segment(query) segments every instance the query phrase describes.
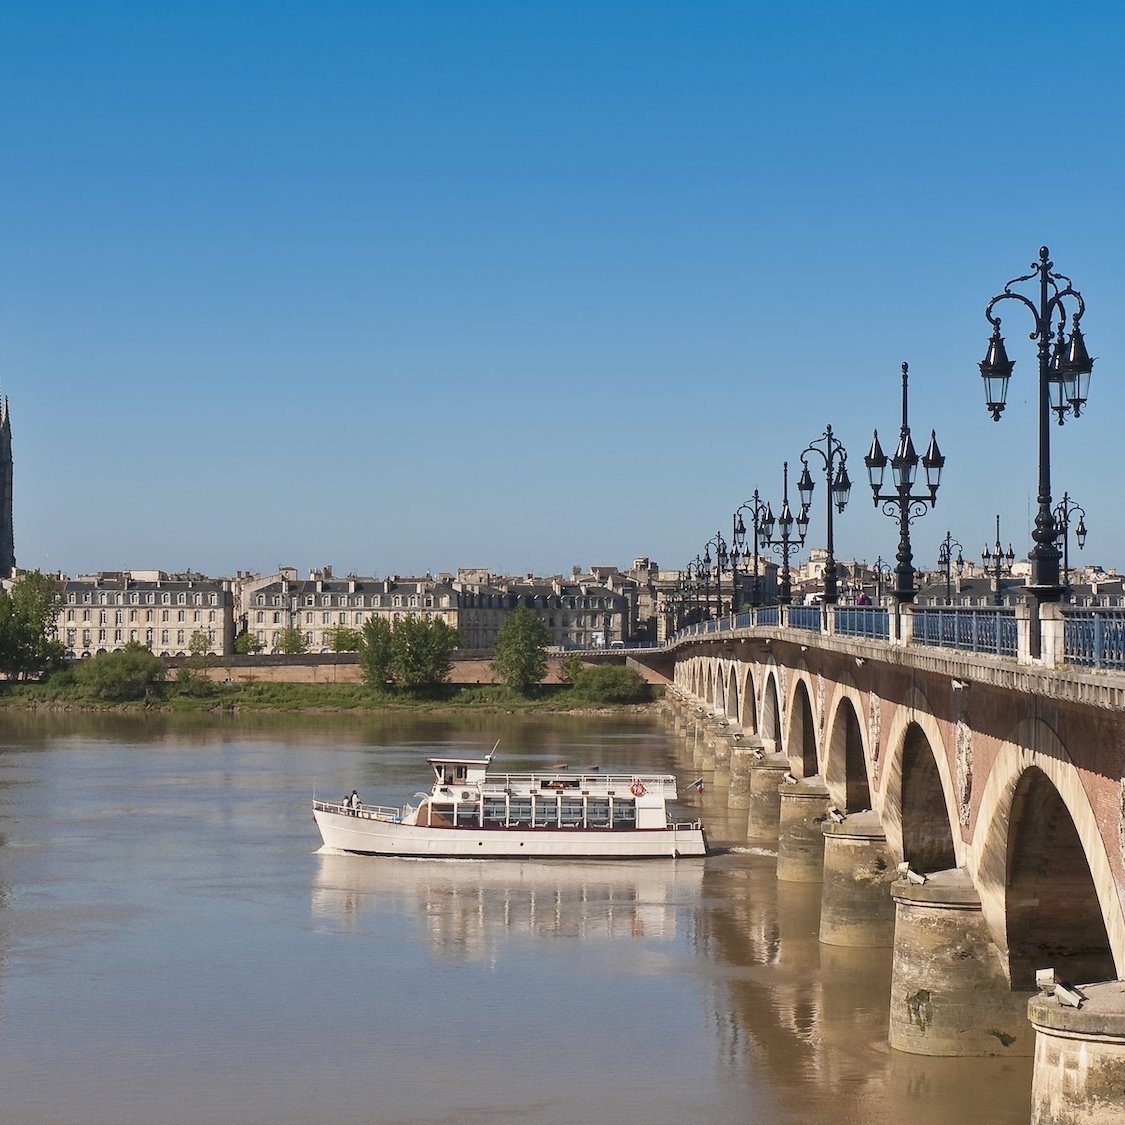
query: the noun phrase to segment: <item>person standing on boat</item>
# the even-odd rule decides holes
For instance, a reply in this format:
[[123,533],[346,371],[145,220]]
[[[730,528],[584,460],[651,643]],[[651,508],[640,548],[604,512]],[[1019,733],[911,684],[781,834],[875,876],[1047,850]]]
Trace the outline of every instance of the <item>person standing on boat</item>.
[[357,790],[353,789],[350,799],[350,804],[354,815],[357,815],[362,805],[362,802]]

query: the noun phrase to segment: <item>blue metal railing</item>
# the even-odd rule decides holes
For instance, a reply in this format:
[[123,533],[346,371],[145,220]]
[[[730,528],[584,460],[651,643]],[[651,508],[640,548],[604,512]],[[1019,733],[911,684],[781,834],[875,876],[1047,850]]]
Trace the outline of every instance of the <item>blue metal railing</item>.
[[1064,656],[1068,663],[1094,668],[1125,669],[1125,610],[1097,609],[1069,609],[1064,609]]
[[822,626],[822,614],[819,606],[799,605],[791,605],[788,612],[788,626],[792,628],[814,631],[820,631]]
[[1014,609],[1004,607],[984,608],[943,607],[937,608],[915,609],[913,613],[913,639],[916,644],[950,648],[1015,658],[1018,652],[1018,629]]
[[834,631],[838,634],[872,639],[885,640],[890,637],[890,615],[886,608],[871,606],[846,606],[836,605],[834,609]]
[[[927,606],[912,607],[912,644],[945,648],[1012,659],[1018,659],[1020,625],[1013,607]],[[1073,666],[1125,672],[1125,608],[1064,606],[1063,611],[1063,661]],[[677,638],[754,627],[776,628],[785,625],[810,632],[820,632],[826,623],[820,606],[791,605],[783,611],[779,605],[764,606],[717,621],[708,621],[680,629]],[[834,634],[888,642],[891,637],[890,612],[886,607],[837,605],[828,608]]]

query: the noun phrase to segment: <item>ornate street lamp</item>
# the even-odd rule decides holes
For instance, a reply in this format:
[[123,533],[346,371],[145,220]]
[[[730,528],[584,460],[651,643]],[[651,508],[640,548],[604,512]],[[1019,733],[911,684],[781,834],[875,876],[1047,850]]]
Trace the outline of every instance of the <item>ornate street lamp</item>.
[[1011,573],[1015,556],[1010,543],[1006,555],[1002,549],[1000,539],[1000,516],[996,514],[996,539],[991,552],[986,542],[982,554],[982,559],[985,573],[994,580],[995,585],[993,601],[998,606],[1003,604],[1003,599],[1000,583],[1001,577]]
[[[762,525],[768,506],[760,500],[758,490],[755,489],[750,500],[743,503],[734,513],[732,535],[733,544],[732,557],[739,554],[744,562],[753,560],[753,576],[751,586],[750,603],[752,607],[757,607],[762,603],[761,580],[759,561],[759,547]],[[752,547],[745,542],[747,529],[742,516],[743,510],[751,515]]]
[[[895,599],[900,603],[912,601],[916,595],[909,529],[910,524],[936,504],[936,496],[945,460],[937,445],[935,431],[931,430],[931,439],[924,455],[919,459],[913,444],[908,419],[908,363],[901,364],[902,380],[902,419],[899,443],[892,458],[888,459],[881,448],[876,429],[869,453],[865,458],[875,506],[883,502],[883,513],[899,520],[899,542],[897,555]],[[912,492],[920,460],[925,470],[928,495],[916,495]],[[893,491],[882,494],[884,472],[889,459],[892,470]]]
[[[708,615],[709,613],[709,579],[713,574],[716,584],[716,620],[722,617],[722,610],[723,606],[721,590],[723,570],[727,568],[729,556],[727,545],[718,531],[715,536],[705,544],[703,559],[703,564],[705,571],[705,584],[708,591]],[[716,554],[713,564],[710,554],[710,546],[715,546]]]
[[[955,570],[959,578],[963,572],[965,564],[962,553],[964,547],[953,537],[948,529],[946,535],[939,544],[938,559],[939,568],[943,570],[945,578],[946,598],[946,605],[952,605],[951,569]],[[958,551],[954,561],[952,553],[954,546]]]
[[[788,500],[788,461],[783,463],[783,495],[780,515],[775,518],[771,505],[767,502],[765,515],[760,526],[760,546],[778,550],[782,558],[782,566],[779,582],[779,605],[789,605],[792,600],[790,569],[790,556],[803,546],[809,522],[807,510],[803,505],[794,519]],[[796,539],[791,535],[796,528]],[[775,539],[775,530],[780,533]]]
[[1068,493],[1064,491],[1062,499],[1053,511],[1057,529],[1062,541],[1062,586],[1069,592],[1069,529],[1072,516],[1077,513],[1079,517],[1075,530],[1075,534],[1079,549],[1083,549],[1087,535],[1087,528],[1085,524],[1085,512],[1082,506],[1072,501]]
[[[1053,271],[1047,246],[1042,246],[1029,274],[1012,279],[986,306],[985,315],[994,328],[986,356],[979,366],[984,381],[987,407],[996,421],[1005,407],[1008,383],[1015,362],[1008,359],[1000,331],[1001,319],[992,312],[999,302],[1009,299],[1019,302],[1032,313],[1035,329],[1029,337],[1038,341],[1039,394],[1038,411],[1038,510],[1032,535],[1030,592],[1038,602],[1058,601],[1062,593],[1059,576],[1058,530],[1051,504],[1050,459],[1050,414],[1053,409],[1061,426],[1068,412],[1078,418],[1087,398],[1092,365],[1079,324],[1085,310],[1084,300],[1067,276]],[[1038,303],[1011,287],[1034,279],[1039,282]],[[1071,335],[1066,335],[1067,315],[1071,315]]]
[[847,453],[841,442],[834,435],[829,424],[821,438],[814,440],[801,454],[803,472],[797,485],[803,509],[807,511],[810,505],[814,486],[807,459],[809,454],[816,453],[822,460],[826,478],[827,519],[827,557],[824,575],[824,604],[835,604],[838,600],[838,593],[833,534],[833,508],[842,513],[850,497],[851,483],[846,470]]

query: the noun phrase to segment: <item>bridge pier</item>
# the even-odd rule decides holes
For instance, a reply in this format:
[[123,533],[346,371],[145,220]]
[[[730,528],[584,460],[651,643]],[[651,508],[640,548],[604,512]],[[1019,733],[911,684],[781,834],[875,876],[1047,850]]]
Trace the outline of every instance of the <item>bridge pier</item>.
[[885,834],[875,813],[868,810],[848,816],[840,823],[827,820],[823,823],[823,881],[820,923],[820,941],[826,945],[891,948],[894,944],[895,904],[890,887],[898,875],[888,856]]
[[780,817],[780,794],[779,787],[782,778],[789,769],[788,757],[781,753],[771,753],[752,761],[749,768],[749,795],[747,840],[752,843],[775,846],[778,841]]
[[1069,1125],[1115,1125],[1125,1119],[1125,983],[1121,980],[1081,986],[1078,990],[1084,998],[1079,1009],[1062,1004],[1056,995],[1036,995],[1028,1003],[1028,1015],[1036,1034],[1032,1090],[1032,1125],[1052,1125],[1063,1121]]
[[753,748],[742,743],[732,745],[729,770],[728,807],[735,809],[748,809],[750,804],[750,772],[754,757]]
[[830,802],[828,790],[819,776],[815,775],[792,783],[783,781],[779,786],[779,820],[777,878],[782,881],[815,883],[822,881],[824,866],[824,837],[822,829]]
[[960,868],[932,874],[921,886],[905,879],[896,881],[891,888],[896,907],[889,1030],[889,1046],[908,1053],[936,1056],[1030,1055],[1034,1044],[1026,1013],[1028,993],[1011,991],[982,913],[980,899],[967,872]]

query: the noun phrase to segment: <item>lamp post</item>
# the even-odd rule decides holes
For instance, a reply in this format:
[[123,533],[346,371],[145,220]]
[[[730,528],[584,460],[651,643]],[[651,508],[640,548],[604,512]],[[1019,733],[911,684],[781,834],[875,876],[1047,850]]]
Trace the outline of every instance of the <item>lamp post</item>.
[[827,514],[826,518],[827,556],[824,578],[824,604],[835,604],[838,600],[838,593],[833,534],[833,508],[842,513],[850,497],[851,483],[846,470],[847,453],[841,442],[833,434],[831,425],[827,425],[823,435],[809,444],[801,455],[803,470],[797,486],[803,510],[807,511],[810,505],[814,486],[807,459],[810,454],[816,453],[822,460],[826,478]]
[[[753,608],[759,606],[762,600],[759,558],[759,547],[762,524],[768,507],[760,498],[756,488],[750,500],[745,502],[736,509],[733,518],[732,538],[735,552],[739,552],[743,561],[753,560],[753,576],[751,584],[750,603]],[[744,510],[751,516],[752,548],[746,542],[747,529],[742,516]]]
[[[899,443],[890,461],[893,480],[893,491],[887,494],[881,492],[885,468],[888,460],[881,447],[876,429],[870,450],[865,459],[876,508],[882,501],[884,514],[897,518],[899,523],[899,542],[897,555],[895,599],[900,603],[912,601],[916,595],[909,530],[910,523],[936,504],[936,496],[945,460],[937,445],[935,431],[931,430],[931,439],[924,455],[919,458],[913,445],[908,419],[908,363],[901,364],[902,382],[902,418]],[[912,492],[920,459],[925,469],[928,495],[916,495]]]
[[[702,561],[698,555],[686,565],[685,569],[684,590],[685,624],[692,624],[702,620],[702,607],[700,597],[702,585]],[[689,620],[694,616],[695,620]]]
[[889,577],[894,572],[889,563],[883,561],[879,555],[874,567],[876,582],[876,590],[877,600],[881,600],[885,591]]
[[[729,559],[728,548],[720,532],[716,532],[715,536],[708,540],[704,547],[703,564],[709,578],[712,573],[715,579],[716,589],[716,620],[721,619],[723,606],[721,588],[723,570],[727,568]],[[713,564],[710,555],[711,546],[715,547],[716,554]]]
[[991,552],[986,542],[982,555],[985,573],[995,581],[994,604],[998,606],[1003,604],[1003,598],[1000,585],[1000,580],[1003,575],[1010,574],[1015,556],[1010,544],[1006,555],[1002,549],[1000,539],[1000,516],[996,514],[996,539]]
[[[778,550],[782,558],[782,566],[779,583],[779,605],[789,605],[792,600],[790,569],[790,556],[803,546],[809,522],[807,510],[803,505],[794,519],[788,499],[788,462],[783,462],[783,495],[780,515],[775,517],[768,501],[760,530],[761,546]],[[796,528],[797,538],[793,539],[790,533]],[[780,532],[779,537],[775,538],[775,530]]]
[[[965,565],[962,553],[964,547],[952,537],[948,529],[946,535],[939,544],[938,559],[938,566],[944,571],[946,592],[946,605],[952,605],[951,575],[951,568],[955,570],[959,578],[962,574]],[[955,546],[957,550],[956,560],[953,560],[952,551]]]
[[[1034,329],[1029,338],[1038,341],[1038,507],[1032,539],[1030,592],[1037,603],[1060,600],[1058,529],[1051,503],[1050,460],[1050,413],[1054,409],[1060,426],[1070,411],[1077,419],[1086,401],[1093,362],[1088,353],[1079,324],[1086,308],[1081,293],[1073,288],[1070,278],[1052,270],[1048,247],[1042,246],[1029,274],[1009,280],[1002,292],[991,299],[984,312],[993,329],[985,359],[978,365],[985,385],[986,405],[996,421],[1005,407],[1007,387],[1015,361],[1009,360],[1000,331],[1001,319],[992,312],[1001,301],[1011,299],[1023,304],[1033,315]],[[1038,281],[1038,303],[1011,287],[1034,279]],[[1073,321],[1069,337],[1065,334],[1068,313]]]
[[1062,540],[1062,586],[1069,592],[1069,528],[1072,516],[1076,513],[1080,516],[1074,531],[1079,548],[1083,550],[1087,534],[1084,509],[1070,498],[1068,492],[1064,492],[1063,497],[1054,510],[1055,522]]

